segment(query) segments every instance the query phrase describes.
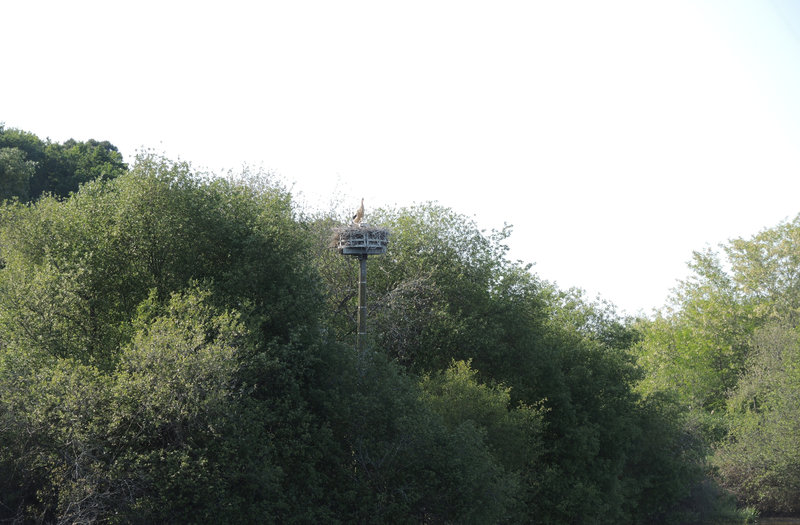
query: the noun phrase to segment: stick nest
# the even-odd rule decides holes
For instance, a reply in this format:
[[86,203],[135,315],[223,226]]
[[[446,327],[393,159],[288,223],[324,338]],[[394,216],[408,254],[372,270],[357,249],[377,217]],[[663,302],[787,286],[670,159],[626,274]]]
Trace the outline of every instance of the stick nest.
[[366,224],[362,223],[357,225],[352,225],[340,226],[333,228],[333,233],[331,241],[331,247],[335,249],[341,254],[355,254],[359,253],[368,254],[377,254],[384,253],[387,249],[390,232],[384,228],[373,228]]

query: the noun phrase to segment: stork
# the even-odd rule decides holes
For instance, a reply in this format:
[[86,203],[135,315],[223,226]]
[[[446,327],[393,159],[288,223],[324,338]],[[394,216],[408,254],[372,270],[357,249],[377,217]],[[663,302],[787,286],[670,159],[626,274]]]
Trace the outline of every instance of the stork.
[[361,205],[360,206],[353,217],[352,220],[354,224],[360,224],[363,219],[364,215],[364,200],[362,197],[361,201]]

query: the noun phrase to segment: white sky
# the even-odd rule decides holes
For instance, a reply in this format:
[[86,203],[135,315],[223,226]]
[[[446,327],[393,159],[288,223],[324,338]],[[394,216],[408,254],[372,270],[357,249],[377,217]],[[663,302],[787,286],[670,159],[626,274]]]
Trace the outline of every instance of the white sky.
[[144,146],[216,171],[253,163],[280,174],[306,202],[327,205],[331,193],[341,193],[354,209],[362,195],[369,206],[435,201],[473,217],[485,229],[513,223],[512,257],[535,263],[535,273],[564,287],[577,286],[611,301],[630,314],[662,306],[694,250],[753,233],[800,213],[800,0],[404,1],[75,1],[7,1],[0,4],[0,33],[3,43],[0,83],[0,122],[61,142],[67,138],[109,140],[130,158]]

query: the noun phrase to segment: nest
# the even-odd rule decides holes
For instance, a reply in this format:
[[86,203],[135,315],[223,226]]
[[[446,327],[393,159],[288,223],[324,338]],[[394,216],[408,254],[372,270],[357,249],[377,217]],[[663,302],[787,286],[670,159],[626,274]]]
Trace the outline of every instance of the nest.
[[366,224],[343,226],[334,228],[332,242],[332,247],[336,249],[340,254],[357,256],[382,254],[386,252],[388,244],[389,230],[382,228],[373,228]]

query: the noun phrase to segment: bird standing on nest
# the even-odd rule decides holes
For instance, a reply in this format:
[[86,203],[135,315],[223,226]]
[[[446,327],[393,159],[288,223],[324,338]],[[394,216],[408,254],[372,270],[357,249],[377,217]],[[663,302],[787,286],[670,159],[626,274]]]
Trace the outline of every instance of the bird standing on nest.
[[354,224],[360,224],[363,219],[364,215],[364,199],[362,197],[361,201],[361,204],[357,211],[353,217],[352,219]]

